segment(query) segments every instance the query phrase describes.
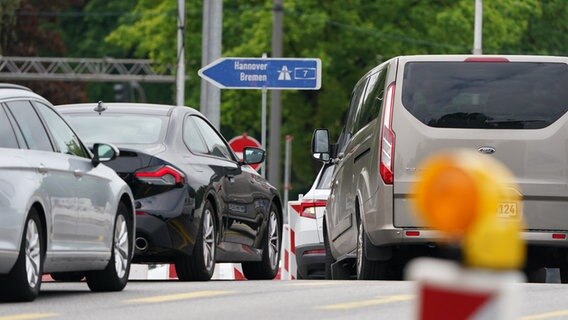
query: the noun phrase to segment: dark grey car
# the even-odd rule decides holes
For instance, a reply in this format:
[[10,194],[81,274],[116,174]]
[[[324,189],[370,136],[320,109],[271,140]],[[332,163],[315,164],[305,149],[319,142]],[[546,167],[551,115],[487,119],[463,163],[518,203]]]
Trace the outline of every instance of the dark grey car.
[[134,261],[144,263],[175,263],[179,280],[209,280],[213,273],[216,262],[231,262],[242,263],[244,275],[249,279],[273,279],[278,271],[282,224],[281,200],[276,189],[248,165],[263,162],[264,151],[257,148],[245,148],[243,160],[238,159],[220,133],[197,111],[191,108],[162,105],[117,103],[93,104],[66,105],[57,107],[77,130],[80,136],[88,142],[102,140],[112,142],[119,147],[121,154],[117,159],[108,163],[131,187],[135,197],[137,225],[136,251]]

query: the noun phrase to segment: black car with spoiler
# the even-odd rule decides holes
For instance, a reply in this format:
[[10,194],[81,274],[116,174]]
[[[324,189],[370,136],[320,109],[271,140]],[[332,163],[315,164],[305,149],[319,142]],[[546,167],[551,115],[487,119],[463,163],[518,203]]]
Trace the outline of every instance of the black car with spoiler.
[[248,165],[264,161],[264,150],[256,148],[246,148],[243,154],[243,160],[238,159],[222,136],[200,112],[188,107],[132,103],[91,104],[62,105],[57,107],[87,144],[100,140],[112,143],[120,149],[120,156],[106,164],[117,172],[130,186],[135,198],[137,226],[136,235],[136,250],[133,262],[144,263],[174,263],[179,280],[209,280],[213,273],[216,262],[240,262],[245,276],[249,279],[273,279],[278,271],[279,255],[282,231],[282,206],[278,191]]

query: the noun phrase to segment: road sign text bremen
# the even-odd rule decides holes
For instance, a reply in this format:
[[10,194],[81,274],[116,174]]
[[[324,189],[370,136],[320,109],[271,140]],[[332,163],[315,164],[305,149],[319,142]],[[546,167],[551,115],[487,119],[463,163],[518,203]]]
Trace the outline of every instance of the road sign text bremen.
[[[246,147],[254,147],[261,148],[261,144],[257,140],[252,137],[247,136],[245,132],[242,135],[234,137],[229,141],[229,145],[236,154],[242,162],[244,149]],[[250,165],[253,169],[257,170],[261,167],[262,163],[254,164]]]
[[219,88],[234,89],[274,89],[283,90],[287,89],[300,90],[318,90],[321,86],[321,60],[316,58],[220,58],[199,70],[197,74]]

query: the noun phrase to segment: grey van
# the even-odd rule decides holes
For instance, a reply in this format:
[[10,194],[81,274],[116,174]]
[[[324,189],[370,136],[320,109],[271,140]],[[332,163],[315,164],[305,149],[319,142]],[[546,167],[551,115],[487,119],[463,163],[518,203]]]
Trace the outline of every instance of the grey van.
[[568,282],[568,78],[568,57],[516,56],[429,55],[396,57],[372,69],[357,83],[353,91],[344,128],[336,144],[330,144],[327,129],[316,129],[312,143],[312,153],[320,161],[336,163],[324,224],[327,253],[334,260],[333,272],[350,261],[359,279],[377,279],[400,278],[405,262],[419,255],[434,255],[441,252],[435,242],[440,234],[414,218],[410,205],[410,186],[416,179],[417,166],[429,156],[450,149],[471,149],[495,158],[503,163],[514,173],[522,195],[523,209],[497,213],[507,218],[523,218],[526,226],[523,236],[529,245],[526,270],[535,270],[542,267],[560,267],[562,283]]

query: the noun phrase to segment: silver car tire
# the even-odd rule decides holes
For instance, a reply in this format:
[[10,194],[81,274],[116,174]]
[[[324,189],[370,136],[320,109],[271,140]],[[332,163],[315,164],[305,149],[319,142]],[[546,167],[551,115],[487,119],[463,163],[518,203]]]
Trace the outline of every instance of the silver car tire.
[[282,225],[277,207],[275,203],[272,203],[270,209],[267,222],[265,229],[265,242],[263,250],[262,260],[259,262],[242,262],[243,275],[249,280],[267,280],[272,279],[277,275],[279,267],[282,238]]
[[128,217],[129,212],[126,206],[121,202],[119,204],[113,230],[113,239],[111,251],[111,258],[105,269],[100,271],[91,271],[86,274],[87,283],[92,292],[102,292],[119,291],[123,290],[127,283],[131,264],[132,240],[131,232],[132,232],[131,222]]
[[41,279],[43,272],[43,267],[45,247],[42,224],[36,209],[32,207],[25,222],[20,249],[18,258],[10,273],[0,281],[0,295],[2,300],[15,301],[33,301],[39,294],[41,283]]

